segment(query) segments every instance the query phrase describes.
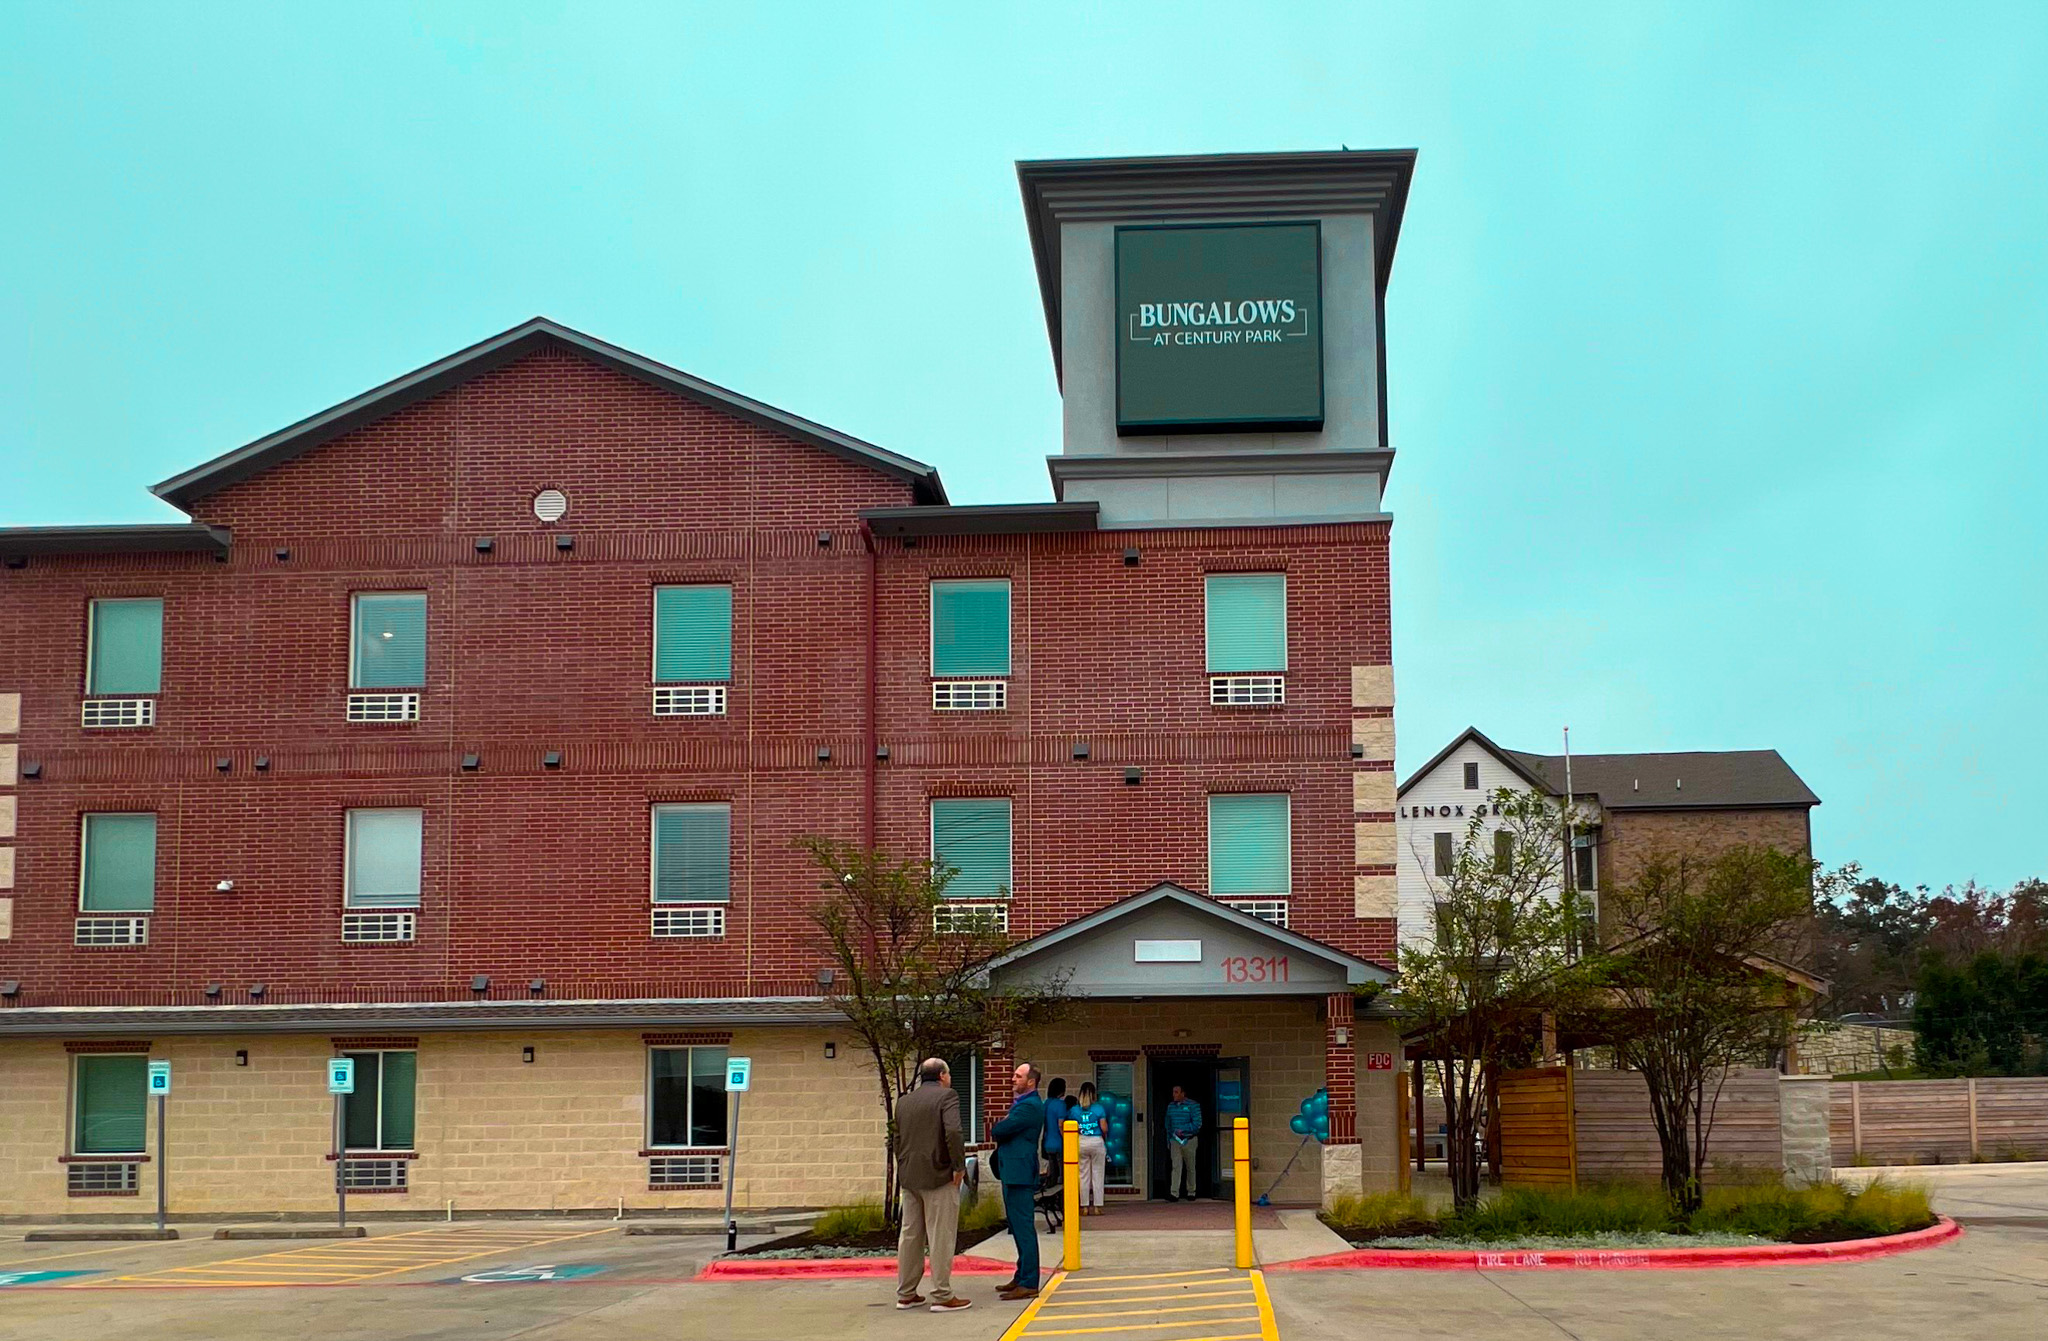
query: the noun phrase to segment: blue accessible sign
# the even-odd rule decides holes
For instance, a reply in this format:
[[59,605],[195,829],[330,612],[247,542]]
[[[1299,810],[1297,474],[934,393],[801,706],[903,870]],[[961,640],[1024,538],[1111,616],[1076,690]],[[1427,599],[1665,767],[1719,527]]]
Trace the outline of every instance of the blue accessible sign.
[[355,1063],[352,1058],[331,1058],[327,1064],[328,1092],[332,1094],[352,1094],[354,1090],[354,1073]]

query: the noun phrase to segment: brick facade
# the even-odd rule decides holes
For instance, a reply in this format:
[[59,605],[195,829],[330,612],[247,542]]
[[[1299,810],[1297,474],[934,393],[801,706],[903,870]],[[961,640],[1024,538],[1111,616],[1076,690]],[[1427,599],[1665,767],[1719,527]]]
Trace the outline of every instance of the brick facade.
[[1671,810],[1610,809],[1603,814],[1599,853],[1601,885],[1627,885],[1639,875],[1646,860],[1657,854],[1684,854],[1710,856],[1737,846],[1754,845],[1771,847],[1787,853],[1811,855],[1810,813],[1805,807],[1785,808]]

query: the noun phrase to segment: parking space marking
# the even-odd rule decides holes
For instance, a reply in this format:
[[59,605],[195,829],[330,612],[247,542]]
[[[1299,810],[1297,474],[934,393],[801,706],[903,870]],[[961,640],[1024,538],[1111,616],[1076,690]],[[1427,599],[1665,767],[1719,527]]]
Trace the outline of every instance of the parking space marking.
[[1213,1268],[1184,1271],[1095,1275],[1082,1271],[1059,1274],[1002,1335],[1001,1341],[1036,1341],[1040,1338],[1100,1336],[1125,1341],[1278,1341],[1276,1320],[1259,1271]]
[[156,1287],[213,1288],[268,1286],[325,1286],[353,1284],[616,1232],[612,1226],[566,1233],[557,1227],[529,1230],[493,1229],[421,1230],[369,1239],[340,1241],[220,1261],[168,1268],[70,1287],[107,1289]]
[[103,1248],[51,1254],[14,1260],[0,1263],[0,1269],[17,1266],[28,1266],[49,1261],[95,1255],[102,1255],[134,1250],[139,1244],[146,1247],[148,1241],[136,1241]]

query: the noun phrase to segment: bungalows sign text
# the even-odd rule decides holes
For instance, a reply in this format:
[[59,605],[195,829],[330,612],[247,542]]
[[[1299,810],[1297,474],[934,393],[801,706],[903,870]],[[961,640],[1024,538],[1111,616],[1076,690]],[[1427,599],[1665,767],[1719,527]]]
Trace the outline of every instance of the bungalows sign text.
[[1123,433],[1222,431],[1243,427],[1313,429],[1323,426],[1319,224],[1302,222],[1280,224],[1123,227],[1116,231],[1118,428]]

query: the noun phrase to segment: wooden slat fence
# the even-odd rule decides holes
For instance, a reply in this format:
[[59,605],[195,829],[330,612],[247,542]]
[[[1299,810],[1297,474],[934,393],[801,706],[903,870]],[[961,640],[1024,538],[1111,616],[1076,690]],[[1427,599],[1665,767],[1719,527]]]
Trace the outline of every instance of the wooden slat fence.
[[[1504,1073],[1501,1082],[1502,1177],[1506,1185],[1578,1186],[1603,1182],[1653,1180],[1661,1175],[1661,1156],[1646,1087],[1639,1072],[1542,1068]],[[1757,1171],[1775,1174],[1782,1168],[1783,1154],[1777,1072],[1745,1069],[1731,1074],[1722,1092],[1709,1142],[1709,1182],[1729,1180]]]
[[2048,1077],[1899,1081],[1833,1082],[1830,1088],[1830,1140],[1834,1165],[1962,1163],[1975,1159],[2048,1159]]
[[1504,1185],[1576,1187],[1577,1172],[1572,1133],[1573,1073],[1564,1067],[1504,1072],[1499,1081],[1499,1105],[1502,1146],[1502,1178]]

